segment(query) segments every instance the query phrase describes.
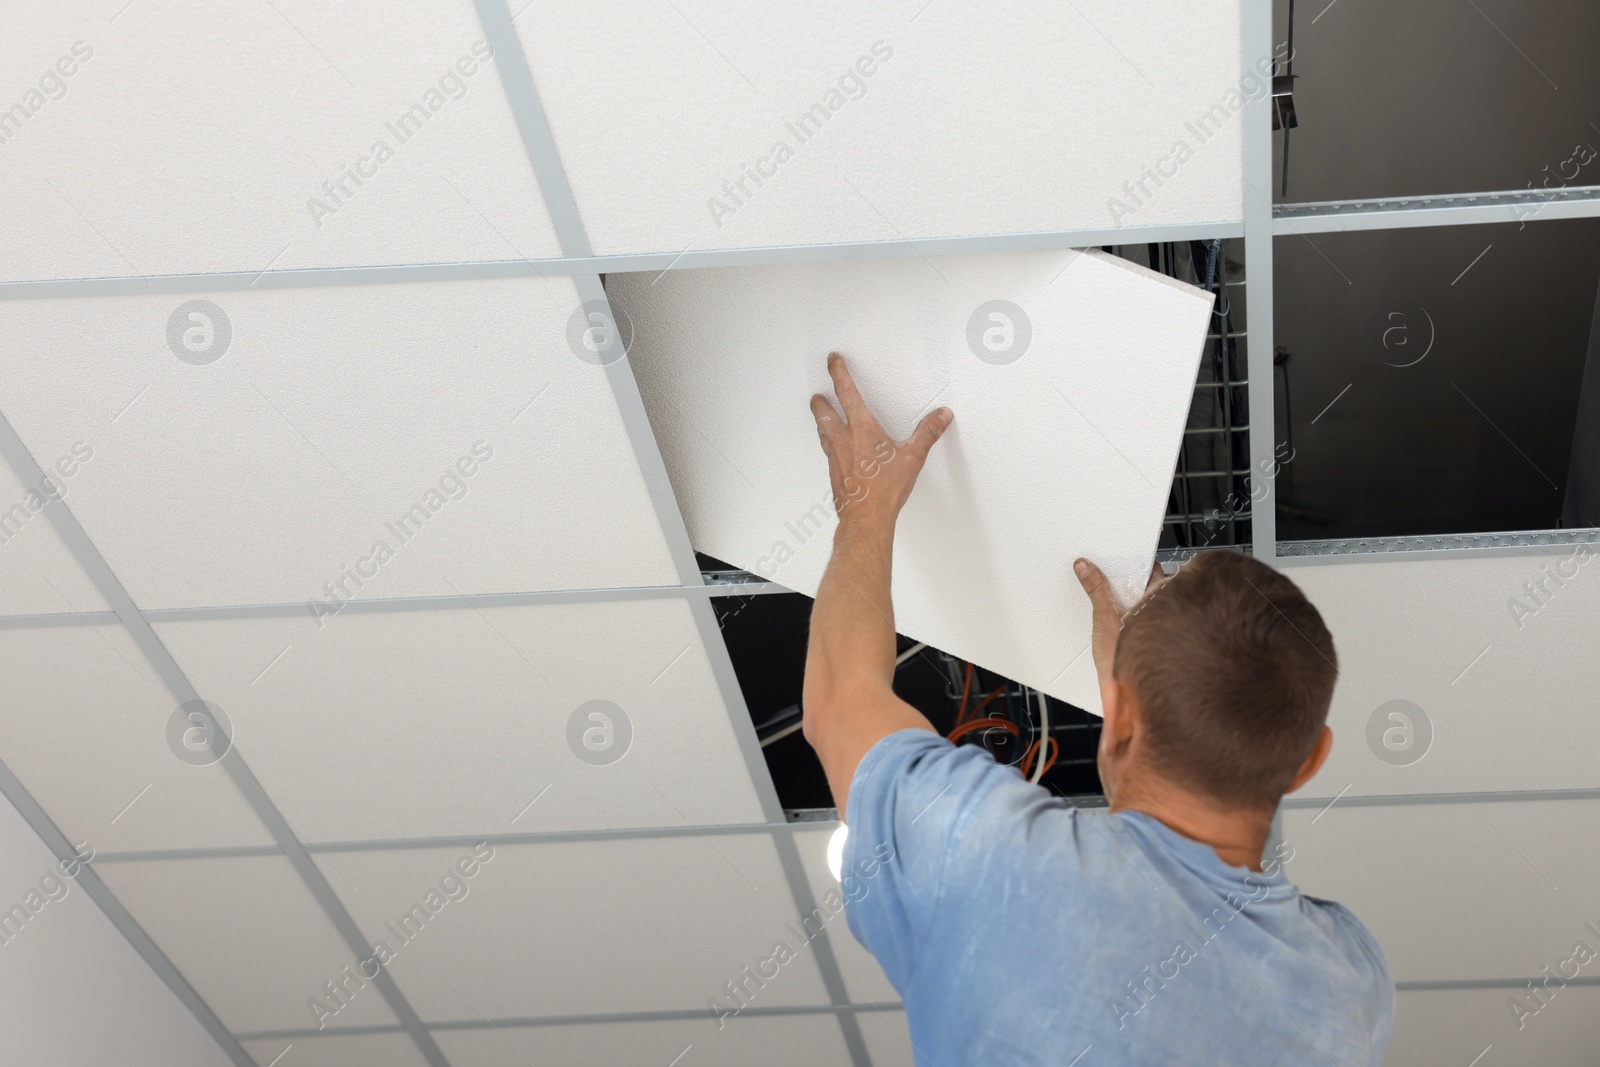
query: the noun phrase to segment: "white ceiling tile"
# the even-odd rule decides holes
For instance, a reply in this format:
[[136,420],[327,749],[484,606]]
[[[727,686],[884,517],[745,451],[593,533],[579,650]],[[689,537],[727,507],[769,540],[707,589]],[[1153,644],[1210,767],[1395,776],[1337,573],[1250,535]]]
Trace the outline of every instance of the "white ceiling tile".
[[[733,1004],[724,986],[782,955],[789,959],[765,965],[770,976],[746,1001],[764,1006],[827,1004],[827,997],[813,957],[790,928],[798,918],[775,848],[767,835],[693,835],[670,838],[489,846],[493,855],[464,878],[440,884],[473,855],[470,848],[338,853],[318,861],[339,866],[336,888],[369,938],[386,941],[394,953],[390,971],[419,1015],[429,1022],[676,1009],[705,1010],[711,997]],[[428,920],[397,925],[415,907],[429,907],[428,893],[436,893]]]
[[[1239,4],[1111,4],[944,5],[925,18],[915,5],[833,3],[758,10],[724,0],[692,0],[668,5],[628,0],[599,18],[582,3],[539,4],[516,22],[579,210],[597,252],[612,253],[795,244],[1240,219],[1242,206]],[[1268,83],[1257,77],[1244,88],[1260,99]]]
[[1511,1010],[1511,1001],[1520,1000],[1530,1009],[1538,1003],[1525,989],[1506,988],[1435,991],[1403,991],[1398,994],[1395,1023],[1384,1062],[1385,1067],[1435,1067],[1440,1064],[1468,1065],[1481,1056],[1480,1065],[1513,1064],[1517,1067],[1591,1067],[1600,1046],[1600,990],[1592,986],[1551,987],[1537,1013],[1530,1016]]
[[[1327,766],[1302,790],[1307,797],[1332,797],[1348,786],[1350,795],[1591,787],[1598,784],[1591,755],[1600,745],[1600,719],[1593,714],[1593,695],[1600,686],[1600,660],[1593,654],[1595,633],[1600,632],[1600,552],[1574,546],[1547,554],[1478,558],[1455,556],[1428,559],[1326,563],[1286,569],[1320,611],[1333,634],[1341,668],[1329,720],[1337,738]],[[1529,584],[1543,582],[1546,592],[1530,596]]]
[[190,298],[181,296],[15,301],[0,306],[0,369],[11,383],[5,412],[35,455],[53,459],[85,441],[95,457],[72,482],[69,503],[141,608],[264,602],[317,603],[332,611],[343,599],[674,583],[676,576],[603,369],[579,359],[567,342],[568,318],[579,309],[572,281],[561,278],[213,294],[211,345],[220,345],[224,321],[231,337],[216,362],[198,366],[178,358],[169,342],[168,322]]
[[910,1042],[907,1018],[905,1011],[885,1011],[881,1012],[858,1012],[857,1016],[872,1064],[876,1067],[913,1067],[914,1061],[913,1047]]
[[830,349],[844,354],[867,402],[897,439],[909,436],[923,412],[948,404],[956,419],[931,455],[897,526],[894,583],[896,623],[900,632],[1097,713],[1100,699],[1089,644],[1090,608],[1070,565],[1079,554],[1097,561],[1126,603],[1144,589],[1160,529],[1211,305],[1200,290],[1100,253],[1066,251],[673,272],[612,276],[609,290],[633,320],[636,333],[631,359],[696,549],[812,596],[831,552],[832,494],[808,398],[832,391],[824,361]]
[[240,1043],[260,1067],[427,1067],[427,1061],[408,1033],[388,1033],[341,1035],[246,1040]]
[[[0,951],[0,1043],[7,1061],[35,1067],[127,1067],[128,1063],[184,1067],[230,1067],[230,1061],[193,1015],[150,968],[83,889],[79,868],[62,865],[11,804],[0,798],[0,908],[5,910],[4,944]],[[20,906],[26,918],[19,921],[13,908]]]
[[1600,811],[1600,801],[1560,801],[1427,804],[1284,811],[1281,834],[1294,853],[1285,870],[1304,891],[1344,903],[1367,925],[1384,949],[1396,981],[1499,979],[1539,974],[1544,964],[1555,966],[1580,938],[1600,953],[1599,917],[1591,907],[1600,891],[1600,854],[1573,844],[1588,839]]
[[108,605],[55,529],[44,506],[47,495],[58,494],[70,503],[74,501],[73,483],[94,462],[93,448],[85,441],[75,441],[64,454],[42,456],[39,466],[52,480],[42,487],[23,483],[8,462],[0,461],[0,615],[105,611]]
[[655,1067],[747,1067],[753,1063],[769,1067],[844,1067],[851,1062],[837,1020],[830,1014],[799,1016],[750,1016],[733,1019],[720,1029],[715,1019],[607,1023],[435,1031],[435,1037],[453,1067],[527,1067],[528,1062],[544,1067],[587,1067],[592,1064],[646,1064]]
[[185,721],[177,702],[120,623],[0,629],[0,670],[8,713],[0,715],[0,756],[67,837],[102,853],[121,850],[271,843],[265,828],[221,766],[183,758]]
[[[360,960],[348,947],[286,858],[274,856],[102,863],[95,868],[135,919],[230,1030],[237,1033],[324,1026],[328,1029],[397,1023],[378,989],[369,982],[358,986]],[[347,983],[344,1001],[332,999],[324,985],[337,980]],[[324,866],[331,879],[342,880],[337,865]],[[318,1013],[311,1004],[319,998],[327,1010]]]
[[[794,837],[814,895],[826,919],[829,940],[846,982],[846,987],[850,1001],[880,1003],[899,1001],[899,994],[890,983],[875,959],[857,940],[849,929],[842,913],[835,914],[828,907],[827,896],[840,899],[841,885],[833,877],[827,866],[826,856],[827,844],[838,823],[822,823],[817,831],[796,831]],[[871,880],[861,880],[865,892],[871,892]]]
[[10,71],[25,114],[8,125],[0,194],[11,208],[0,221],[0,279],[22,279],[548,257],[560,253],[537,186],[470,0],[427,5],[398,18],[376,0],[331,7],[304,0],[266,4],[147,0],[128,10],[40,5],[10,11],[0,66]]
[[[682,599],[347,614],[329,621],[320,633],[308,617],[157,623],[157,631],[200,691],[230,717],[241,753],[298,832],[315,842],[762,821],[762,810],[688,606]],[[590,763],[581,735],[591,729],[596,759],[616,758],[610,763]],[[580,708],[600,700],[610,728]],[[580,724],[575,748],[570,731],[575,714]]]

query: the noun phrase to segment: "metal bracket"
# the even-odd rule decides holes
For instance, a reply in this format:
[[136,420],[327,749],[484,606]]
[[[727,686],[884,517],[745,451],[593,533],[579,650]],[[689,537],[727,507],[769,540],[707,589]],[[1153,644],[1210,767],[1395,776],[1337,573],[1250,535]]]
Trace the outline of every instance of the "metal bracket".
[[1522,222],[1537,218],[1549,220],[1600,217],[1600,186],[1584,186],[1553,190],[1506,191],[1451,195],[1329,201],[1274,205],[1272,212],[1272,230],[1275,235],[1297,235],[1327,232]]

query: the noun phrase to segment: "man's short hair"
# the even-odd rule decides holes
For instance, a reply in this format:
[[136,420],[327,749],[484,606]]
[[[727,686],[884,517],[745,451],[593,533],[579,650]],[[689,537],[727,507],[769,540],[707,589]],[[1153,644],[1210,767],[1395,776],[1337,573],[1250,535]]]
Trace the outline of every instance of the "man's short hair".
[[1207,551],[1185,563],[1173,577],[1146,595],[1125,620],[1117,645],[1112,675],[1129,686],[1143,711],[1152,770],[1219,802],[1255,807],[1274,807],[1315,745],[1325,723],[1338,671],[1333,640],[1317,610],[1289,578],[1260,562],[1234,551]]

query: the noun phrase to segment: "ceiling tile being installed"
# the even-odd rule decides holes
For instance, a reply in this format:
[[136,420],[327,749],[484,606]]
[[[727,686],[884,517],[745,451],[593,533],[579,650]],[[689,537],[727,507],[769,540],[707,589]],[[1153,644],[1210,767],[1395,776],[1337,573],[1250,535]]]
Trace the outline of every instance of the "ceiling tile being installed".
[[54,495],[73,500],[72,483],[93,461],[93,451],[86,441],[77,441],[62,456],[45,455],[39,464],[50,480],[43,486],[25,485],[8,463],[0,462],[0,615],[94,612],[107,610],[106,602],[58,534],[45,510],[47,498]]
[[[712,997],[732,1003],[726,986],[767,962],[768,980],[749,999],[763,1006],[827,1004],[828,997],[812,953],[790,927],[799,920],[775,846],[768,835],[694,834],[665,838],[480,846],[492,855],[479,863],[473,847],[328,854],[318,860],[368,938],[387,939],[396,952],[390,970],[419,1016],[428,1021],[504,1019],[677,1009],[703,1011]],[[418,907],[427,907],[430,891],[440,896],[430,918],[401,922]],[[779,941],[789,947],[787,962],[777,959]]]
[[141,849],[270,844],[270,836],[222,766],[186,747],[184,732],[192,727],[147,659],[120,624],[115,622],[41,628],[0,628],[0,670],[8,712],[0,715],[0,757],[73,844],[85,843],[98,853]]
[[[287,859],[277,856],[240,857],[101,863],[96,868],[109,887],[223,1023],[235,1034],[325,1026],[326,1030],[398,1023],[374,984],[359,981],[360,960],[341,937]],[[323,866],[329,877],[347,887],[341,858]],[[328,982],[346,991],[338,996],[328,990]]]
[[227,293],[197,303],[182,295],[0,303],[0,370],[10,383],[4,411],[37,460],[46,465],[84,441],[95,454],[70,483],[71,507],[141,609],[248,603],[299,603],[321,616],[351,599],[677,583],[676,576],[603,368],[578,357],[567,330],[580,305],[571,279],[560,278]]
[[529,1062],[544,1067],[588,1067],[593,1064],[642,1064],[670,1067],[678,1056],[683,1067],[747,1067],[753,1063],[769,1067],[797,1067],[850,1062],[838,1023],[830,1013],[801,1017],[745,1016],[729,1020],[720,1029],[715,1018],[661,1021],[613,1022],[600,1025],[565,1024],[536,1027],[501,1026],[495,1029],[437,1030],[434,1035],[453,1067],[526,1067]]
[[1428,559],[1355,561],[1346,559],[1285,569],[1321,612],[1334,638],[1340,669],[1329,721],[1336,738],[1328,764],[1301,792],[1307,797],[1372,795],[1592,787],[1595,783],[1592,754],[1600,744],[1600,719],[1569,710],[1589,706],[1600,683],[1600,663],[1593,654],[1594,633],[1600,632],[1600,553],[1587,546],[1565,546],[1545,554],[1476,558],[1454,555]]
[[260,1067],[428,1067],[427,1061],[407,1032],[387,1032],[356,1035],[338,1035],[296,1036],[292,1039],[272,1038],[241,1041],[242,1045]]
[[553,232],[471,0],[451,0],[408,11],[403,19],[375,0],[331,7],[304,0],[255,5],[170,0],[117,11],[69,5],[22,5],[8,11],[0,67],[22,75],[49,75],[33,113],[6,126],[0,195],[7,204],[29,206],[0,216],[0,276],[8,280],[267,270],[331,266],[541,258],[559,254]]
[[1240,57],[1238,3],[1075,4],[949,5],[923,19],[915,6],[829,4],[737,9],[718,3],[627,0],[597,20],[583,3],[539,4],[517,19],[517,28],[585,227],[597,253],[614,254],[1232,220],[1242,217],[1240,89],[1260,98],[1271,56]]
[[240,751],[297,832],[313,842],[760,822],[763,812],[689,608],[682,599],[352,613],[328,620],[320,631],[309,617],[157,622],[156,630],[203,696],[219,705],[232,722]]
[[1600,916],[1592,908],[1600,890],[1600,857],[1593,849],[1572,847],[1589,838],[1600,809],[1600,800],[1551,800],[1518,802],[1436,803],[1378,807],[1333,807],[1324,812],[1297,810],[1283,812],[1282,838],[1294,850],[1286,871],[1305,892],[1339,901],[1360,917],[1383,947],[1397,982],[1532,977],[1566,957],[1580,938],[1600,954]]
[[813,596],[830,552],[834,519],[828,473],[807,399],[816,391],[833,396],[824,359],[829,350],[844,354],[866,400],[896,439],[910,435],[921,415],[943,404],[956,419],[931,455],[896,529],[894,616],[899,632],[1097,713],[1100,700],[1089,645],[1089,605],[1071,569],[1081,554],[1102,566],[1125,604],[1132,602],[1148,580],[1212,302],[1197,289],[1098,252],[1050,252],[675,272],[611,276],[608,289],[634,322],[633,366],[696,549]]

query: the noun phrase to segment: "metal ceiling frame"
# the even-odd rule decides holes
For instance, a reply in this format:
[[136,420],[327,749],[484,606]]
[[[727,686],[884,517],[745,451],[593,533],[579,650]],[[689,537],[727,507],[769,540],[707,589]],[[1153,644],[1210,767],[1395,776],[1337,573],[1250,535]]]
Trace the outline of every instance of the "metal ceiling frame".
[[[1136,226],[780,246],[693,249],[667,252],[419,264],[380,264],[359,266],[8,281],[0,282],[0,300],[254,291],[347,286],[580,275],[952,255],[1237,238],[1245,235],[1246,225],[1236,220],[1204,223]],[[1268,231],[1277,236],[1343,231],[1449,226],[1600,217],[1600,185],[1549,191],[1521,191],[1318,202],[1272,205]],[[1247,143],[1262,140],[1248,136],[1261,124],[1252,116],[1246,129]],[[1265,177],[1271,178],[1269,126]],[[1250,172],[1259,181],[1263,169],[1258,164]],[[1261,151],[1259,144],[1246,148],[1252,157]]]
[[[157,635],[59,493],[45,493],[43,509],[55,529],[180,707],[201,700],[191,681]],[[278,845],[274,852],[289,861],[357,961],[374,957],[375,951],[289,823],[268,796],[230,738],[217,759]],[[104,914],[218,1043],[220,1049],[240,1067],[254,1067],[253,1059],[98,876],[84,884]],[[448,1067],[447,1061],[384,966],[371,980],[431,1067]],[[69,842],[25,787],[7,770],[3,776],[6,794],[60,860],[71,854]],[[0,451],[24,485],[49,485],[42,469],[4,415],[0,413]],[[215,752],[217,738],[209,738]]]
[[1279,566],[1320,565],[1355,560],[1363,562],[1399,560],[1425,560],[1442,558],[1489,558],[1509,556],[1523,557],[1565,553],[1577,545],[1600,545],[1600,528],[1568,528],[1562,529],[1438,535],[1357,538],[1279,542]]
[[1297,203],[1274,207],[1272,232],[1277,237],[1341,231],[1518,223],[1540,219],[1550,220],[1583,218],[1600,216],[1600,185],[1547,190],[1499,192]]
[[[609,1022],[665,1022],[706,1020],[709,1013],[703,1008],[648,1011],[631,1010],[612,1013],[588,1013],[567,1015],[462,1019],[430,1024],[433,1031],[444,1032],[591,1025]],[[763,1018],[804,1016],[855,1015],[873,1012],[904,1011],[904,1004],[898,1001],[871,1001],[836,1005],[749,1005],[740,1011],[739,1018]],[[340,1036],[402,1033],[402,1028],[395,1024],[370,1024],[333,1030],[297,1029],[249,1032],[237,1035],[240,1041],[271,1040],[299,1040],[331,1035]]]
[[315,268],[14,281],[0,282],[0,300],[244,291],[531,277],[556,277],[717,267],[868,260],[1089,247],[1105,245],[1239,237],[1243,231],[1238,221],[940,237],[739,248],[685,249],[678,252],[640,253],[595,256],[566,254],[559,258]]
[[[625,602],[650,600],[758,595],[793,592],[785,588],[752,575],[744,582],[721,581],[715,584],[620,587],[504,593],[483,593],[415,596],[341,601],[339,614],[381,614],[412,611],[459,610],[488,607],[521,607],[579,603]],[[302,617],[309,615],[306,602],[142,609],[144,616],[153,622]],[[118,621],[114,611],[95,610],[0,616],[0,629],[52,626],[96,625]]]
[[[1243,119],[1243,199],[1241,220],[1169,225],[617,255],[593,255],[504,0],[474,0],[561,247],[560,258],[0,282],[0,300],[271,290],[528,277],[571,277],[582,300],[605,300],[602,273],[857,260],[1242,237],[1252,286],[1246,297],[1252,470],[1270,471],[1275,436],[1273,384],[1273,237],[1283,235],[1600,217],[1600,187],[1274,205],[1270,97],[1246,103]],[[787,592],[771,582],[702,576],[625,356],[603,365],[677,570],[678,585],[494,594],[476,600],[518,605],[683,598],[690,606],[762,805],[765,823],[494,836],[492,841],[516,844],[708,834],[765,834],[773,840],[799,911],[816,906],[794,835],[827,827],[825,823],[790,823],[784,818],[711,608],[711,597]],[[176,619],[257,618],[299,614],[303,603],[139,610],[61,498],[51,498],[44,509],[113,610],[0,617],[0,628],[117,624],[126,628],[180,702],[195,698],[195,690],[149,624]],[[1270,477],[1253,479],[1267,494],[1254,510],[1251,551],[1274,565],[1544,553],[1556,545],[1600,542],[1600,530],[1448,535],[1435,538],[1377,538],[1336,542],[1277,542]],[[275,846],[100,853],[95,862],[189,859],[225,855],[283,855],[294,865],[351,949],[370,956],[371,948],[306,851],[354,851],[434,847],[457,839],[303,843],[263,792],[236,749],[228,749],[226,768],[278,842]],[[94,872],[86,866],[80,880],[110,920],[239,1067],[254,1067],[239,1040],[311,1036],[312,1030],[231,1034]],[[421,1022],[385,970],[379,986],[401,1023],[321,1033],[410,1033],[430,1065],[448,1067],[429,1030],[698,1017],[704,1011],[634,1012],[541,1018]],[[814,942],[830,1005],[748,1008],[750,1016],[835,1014],[855,1066],[871,1065],[857,1020],[861,1012],[899,1010],[902,1005],[851,1002],[825,936]],[[1350,806],[1600,798],[1600,790],[1556,789],[1498,793],[1344,798]],[[0,763],[0,788],[60,859],[72,846],[22,784]],[[1241,55],[1272,55],[1272,0],[1241,0]],[[452,596],[350,601],[345,610],[357,613],[459,608],[461,598]],[[0,450],[26,484],[41,476],[33,456],[0,414]],[[1520,986],[1522,980],[1476,979],[1468,983],[1400,983],[1402,989]],[[1292,798],[1285,808],[1320,806],[1323,798]]]
[[[589,259],[592,250],[506,0],[474,0],[503,88],[565,257]],[[603,349],[599,355],[682,586],[703,585],[703,577],[598,272],[572,275],[581,306],[604,306],[615,355]],[[750,778],[768,824],[784,823],[783,811],[713,609],[705,595],[687,598]],[[817,911],[819,907],[792,833],[771,834],[798,918]],[[836,1008],[850,1005],[849,992],[831,942],[834,929],[824,929],[809,944],[830,1003]],[[871,1067],[871,1058],[855,1013],[839,1010],[835,1016],[854,1067]]]
[[[825,832],[838,822],[836,809],[806,809],[814,818],[802,821],[685,825],[592,830],[554,831],[308,842],[306,847],[319,854],[330,854],[465,848],[484,841],[502,847],[535,844],[566,844],[602,841],[625,842],[666,838],[727,837]],[[1393,807],[1464,804],[1490,804],[1600,800],[1600,787],[1407,794],[1342,794],[1332,797],[1295,794],[1284,798],[1280,806],[1284,810],[1366,807]],[[238,858],[278,855],[278,850],[269,844],[96,852],[94,863],[121,863],[213,858]],[[1104,806],[1104,797],[1078,797],[1073,800],[1082,808]],[[5,772],[0,764],[0,783]]]
[[[1262,472],[1275,472],[1275,399],[1276,377],[1274,366],[1272,199],[1273,180],[1272,119],[1274,99],[1269,92],[1254,100],[1247,98],[1241,115],[1242,129],[1243,205],[1245,282],[1245,333],[1250,472],[1246,483],[1250,494],[1251,555],[1275,567],[1276,548],[1275,477],[1261,477]],[[1242,0],[1241,57],[1273,56],[1272,0]]]

